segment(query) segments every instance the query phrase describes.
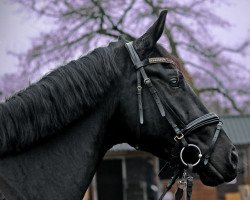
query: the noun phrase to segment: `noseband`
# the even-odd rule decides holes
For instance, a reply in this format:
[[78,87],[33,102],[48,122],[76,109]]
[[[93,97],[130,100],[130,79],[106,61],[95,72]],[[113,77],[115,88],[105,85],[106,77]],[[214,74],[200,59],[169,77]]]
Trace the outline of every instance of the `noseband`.
[[[173,167],[173,161],[179,160],[178,165],[172,178],[165,191],[159,199],[162,200],[167,191],[169,191],[175,182],[177,178],[181,178],[176,195],[176,199],[180,199],[182,195],[184,189],[186,192],[186,199],[188,200],[191,198],[192,186],[192,176],[190,175],[194,167],[199,164],[202,159],[203,161],[203,165],[207,165],[214,148],[216,142],[218,138],[222,125],[222,123],[217,115],[213,113],[209,113],[202,116],[192,121],[187,124],[183,123],[173,110],[171,108],[170,104],[167,102],[163,104],[159,96],[155,87],[152,83],[150,79],[147,75],[144,68],[145,66],[160,63],[175,64],[172,60],[164,57],[149,58],[141,61],[133,46],[133,41],[125,44],[128,51],[137,73],[137,92],[140,126],[144,123],[143,111],[142,96],[142,77],[144,83],[147,87],[149,89],[150,93],[154,100],[162,117],[166,118],[168,122],[174,130],[174,134],[173,137],[175,141],[175,145],[172,149],[171,155],[172,157],[170,162],[168,162],[160,172],[165,171],[167,167]],[[201,127],[207,126],[208,125],[217,124],[217,126],[209,148],[207,152],[203,154],[200,149],[197,145],[188,143],[185,138],[191,133]],[[191,162],[185,159],[185,155],[189,153],[191,152],[197,155],[197,159]],[[140,130],[137,133],[137,140],[140,141]],[[138,142],[137,148],[139,148],[139,144]]]

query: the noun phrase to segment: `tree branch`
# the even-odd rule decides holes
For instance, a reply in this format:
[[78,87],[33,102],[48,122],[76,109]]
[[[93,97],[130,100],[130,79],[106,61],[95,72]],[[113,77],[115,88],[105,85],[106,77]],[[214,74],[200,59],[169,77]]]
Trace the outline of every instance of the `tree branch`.
[[223,95],[225,97],[227,98],[225,99],[228,99],[234,109],[238,112],[242,114],[243,112],[244,111],[240,109],[237,105],[235,101],[226,91],[222,90],[219,88],[207,87],[209,88],[203,88],[197,89],[197,91],[199,94],[207,92],[216,92]]

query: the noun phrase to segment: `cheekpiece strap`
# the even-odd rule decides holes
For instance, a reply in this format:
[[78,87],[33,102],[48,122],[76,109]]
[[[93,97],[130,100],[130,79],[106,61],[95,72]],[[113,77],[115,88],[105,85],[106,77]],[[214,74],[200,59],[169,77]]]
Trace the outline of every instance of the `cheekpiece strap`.
[[143,67],[142,67],[139,69],[144,80],[144,83],[148,88],[159,110],[162,117],[165,117],[165,111],[162,103],[159,97],[155,87],[152,83],[150,78],[147,75]]
[[207,153],[205,154],[204,165],[207,165],[212,153],[214,148],[219,135],[221,131],[222,126],[222,122],[220,121],[217,125],[216,130],[214,134],[214,136],[211,142],[211,144]]

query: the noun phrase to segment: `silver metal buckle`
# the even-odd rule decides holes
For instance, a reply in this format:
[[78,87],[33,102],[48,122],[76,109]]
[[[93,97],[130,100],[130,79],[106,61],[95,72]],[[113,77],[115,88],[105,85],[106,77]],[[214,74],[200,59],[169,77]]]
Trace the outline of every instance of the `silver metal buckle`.
[[184,137],[184,134],[182,133],[179,134],[174,137],[174,139],[175,141],[180,140]]
[[150,80],[149,78],[145,78],[144,81],[145,84],[148,84],[146,83],[151,81]]

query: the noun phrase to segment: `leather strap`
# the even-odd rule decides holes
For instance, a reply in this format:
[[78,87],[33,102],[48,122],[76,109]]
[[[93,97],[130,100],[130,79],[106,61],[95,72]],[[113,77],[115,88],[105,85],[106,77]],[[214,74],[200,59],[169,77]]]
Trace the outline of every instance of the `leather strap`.
[[163,200],[163,199],[166,194],[172,187],[178,178],[180,174],[180,170],[181,169],[177,168],[173,176],[168,183],[168,184],[164,190],[164,191],[160,197],[159,200]]
[[192,165],[188,165],[187,173],[187,177],[186,182],[187,180],[186,196],[186,200],[191,200],[192,191],[193,185],[193,179],[192,175],[191,175],[193,171],[193,167]]
[[175,200],[181,200],[183,195],[184,188],[181,188],[179,186],[175,194]]
[[195,130],[196,129],[197,129],[206,125],[217,123],[219,122],[219,118],[216,114],[212,113],[207,113],[209,114],[206,114],[194,120],[188,124],[186,126],[182,132],[186,135],[191,132]]
[[217,125],[217,127],[213,138],[211,142],[211,144],[208,151],[207,152],[204,157],[205,158],[204,161],[204,165],[207,165],[212,153],[214,148],[219,135],[221,131],[222,126],[222,122],[220,121]]
[[143,113],[142,98],[142,89],[141,80],[141,76],[139,71],[137,71],[137,88],[138,104],[139,114],[140,124],[143,124],[144,122]]
[[165,117],[165,111],[162,103],[157,93],[156,89],[152,83],[150,78],[147,75],[143,67],[142,67],[139,69],[144,80],[145,85],[147,86],[151,94],[154,99],[155,102],[162,117]]
[[126,43],[125,46],[127,49],[130,55],[130,57],[134,65],[135,69],[138,69],[146,65],[147,64],[144,60],[144,62],[140,60],[139,56],[138,55],[133,46],[133,42],[128,42],[130,43]]

